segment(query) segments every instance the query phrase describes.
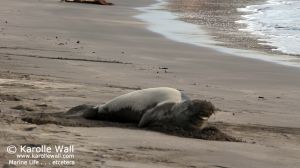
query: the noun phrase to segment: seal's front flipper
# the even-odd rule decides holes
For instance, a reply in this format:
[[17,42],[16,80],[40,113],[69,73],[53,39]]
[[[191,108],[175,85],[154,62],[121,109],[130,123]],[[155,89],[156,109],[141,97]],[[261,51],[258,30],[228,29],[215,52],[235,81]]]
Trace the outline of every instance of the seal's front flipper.
[[164,102],[166,103],[162,103],[146,111],[142,117],[138,125],[138,127],[145,127],[149,125],[160,124],[169,124],[167,123],[170,118],[172,118],[173,117],[169,115],[170,111],[175,104],[176,103],[170,102]]
[[89,119],[95,119],[97,118],[97,114],[98,110],[95,106],[83,104],[83,105],[76,106],[72,108],[65,113],[66,116],[71,117],[83,117]]

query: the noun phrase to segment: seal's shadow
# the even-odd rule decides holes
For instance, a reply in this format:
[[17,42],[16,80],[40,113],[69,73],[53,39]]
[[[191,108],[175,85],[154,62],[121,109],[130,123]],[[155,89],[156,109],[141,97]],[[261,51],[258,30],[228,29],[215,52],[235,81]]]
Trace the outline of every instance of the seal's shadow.
[[200,129],[186,130],[182,128],[172,126],[172,127],[165,125],[158,124],[154,125],[150,125],[144,128],[138,128],[137,124],[131,123],[124,123],[104,121],[99,120],[87,119],[83,116],[84,110],[80,109],[74,109],[68,112],[48,113],[42,113],[28,114],[21,119],[26,122],[39,125],[48,124],[53,124],[65,126],[76,127],[115,127],[133,129],[139,129],[155,131],[160,132],[171,135],[182,137],[201,139],[208,140],[221,141],[238,142],[242,142],[241,140],[233,137],[221,131],[216,127],[208,124],[208,126],[201,130]]

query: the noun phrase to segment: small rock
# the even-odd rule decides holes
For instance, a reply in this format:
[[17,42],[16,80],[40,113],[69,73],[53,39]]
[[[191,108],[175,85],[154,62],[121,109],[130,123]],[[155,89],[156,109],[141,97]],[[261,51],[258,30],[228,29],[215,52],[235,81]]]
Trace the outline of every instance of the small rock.
[[21,101],[21,98],[15,95],[9,95],[3,94],[5,95],[0,94],[0,102],[3,101]]
[[75,43],[79,44],[81,42],[79,40]]
[[29,107],[26,107],[22,105],[17,105],[19,106],[12,107],[12,109],[19,110],[32,111],[33,111],[35,110]]
[[37,127],[27,127],[29,128],[25,128],[24,131],[31,131],[35,129]]
[[57,45],[64,45],[64,43],[60,43]]
[[31,147],[41,147],[43,145],[39,144],[21,144],[22,146]]
[[21,76],[25,79],[30,79],[30,75],[28,74],[26,74]]
[[36,106],[43,107],[47,107],[49,105],[45,104],[36,104]]
[[164,67],[159,67],[159,69],[165,70],[165,73],[167,73],[167,70],[170,68]]
[[2,168],[13,168],[18,167],[14,165],[4,164]]

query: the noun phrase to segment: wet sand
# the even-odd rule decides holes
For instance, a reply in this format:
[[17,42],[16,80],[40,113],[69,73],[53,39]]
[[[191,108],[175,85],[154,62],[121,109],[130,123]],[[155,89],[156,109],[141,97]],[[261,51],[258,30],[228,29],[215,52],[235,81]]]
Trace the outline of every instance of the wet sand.
[[240,16],[245,14],[245,13],[237,11],[237,8],[243,8],[250,5],[256,5],[261,4],[267,2],[264,0],[228,0],[224,1],[220,0],[170,0],[169,2],[168,9],[180,15],[180,18],[184,21],[202,26],[216,41],[221,42],[217,45],[233,48],[251,50],[258,51],[262,51],[269,54],[273,54],[286,55],[278,51],[272,50],[274,47],[266,45],[260,44],[264,42],[258,39],[261,38],[257,35],[250,34],[249,32],[241,31],[238,29],[244,29],[247,25],[236,23],[236,21],[244,19]]
[[[157,34],[147,31],[146,24],[131,17],[139,13],[133,8],[152,4],[152,0],[136,1],[132,0],[112,1],[116,6],[103,6],[84,4],[62,3],[55,0],[13,0],[0,2],[0,118],[0,166],[8,168],[8,160],[16,157],[5,152],[8,145],[14,144],[18,146],[24,144],[31,146],[63,144],[72,144],[75,148],[75,167],[202,167],[243,167],[247,168],[258,167],[270,168],[295,167],[299,166],[300,152],[298,148],[300,140],[299,110],[300,88],[299,69],[255,60],[237,57],[221,53],[205,48],[197,47],[171,41]],[[117,96],[138,89],[159,86],[167,86],[177,88],[194,98],[210,100],[220,109],[209,121],[210,125],[229,135],[242,140],[243,142],[210,141],[167,134],[153,130],[144,130],[128,128],[124,126],[107,125],[90,127],[76,125],[72,126],[65,124],[76,120],[53,119],[64,123],[44,123],[40,124],[24,120],[24,116],[43,118],[45,115],[66,111],[70,108],[80,104],[101,104]],[[160,67],[168,67],[167,72]]]

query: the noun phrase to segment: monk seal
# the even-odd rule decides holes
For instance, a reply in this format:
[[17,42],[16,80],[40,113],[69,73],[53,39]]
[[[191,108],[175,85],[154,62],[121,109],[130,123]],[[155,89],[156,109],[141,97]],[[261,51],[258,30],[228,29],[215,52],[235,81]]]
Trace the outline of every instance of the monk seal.
[[88,119],[92,119],[116,122],[135,123],[140,127],[145,127],[155,125],[161,125],[174,126],[186,129],[197,128],[202,129],[210,116],[214,113],[215,109],[214,105],[208,101],[196,99],[192,100],[179,90],[167,87],[160,87],[156,88],[151,88],[134,91],[117,97],[102,105],[95,106],[87,105],[83,105],[72,108],[68,113],[70,115],[78,115],[78,111],[80,111],[80,115]]

